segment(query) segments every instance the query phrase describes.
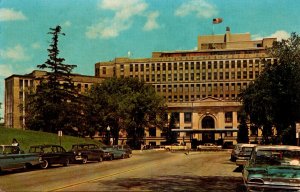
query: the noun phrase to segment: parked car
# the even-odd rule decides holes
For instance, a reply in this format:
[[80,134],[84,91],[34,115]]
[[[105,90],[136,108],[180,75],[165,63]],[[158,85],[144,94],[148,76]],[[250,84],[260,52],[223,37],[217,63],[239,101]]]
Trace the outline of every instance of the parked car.
[[244,166],[250,158],[251,154],[251,153],[253,149],[256,145],[257,144],[243,144],[242,146],[241,144],[241,149],[237,156],[236,161],[236,165],[239,166]]
[[236,161],[237,157],[237,156],[239,153],[241,149],[241,146],[246,143],[239,143],[235,145],[231,152],[231,156],[230,160],[234,162]]
[[165,145],[165,150],[169,151],[178,150],[187,150],[188,149],[186,145],[181,144],[177,143],[175,143],[171,145]]
[[96,161],[100,162],[104,160],[102,159],[110,159],[111,154],[108,152],[104,152],[98,145],[94,144],[89,144],[81,143],[83,144],[78,144],[72,145],[72,149],[69,151],[75,154],[74,155],[72,159],[72,162],[78,162],[78,161],[84,164],[88,162],[86,161]]
[[124,150],[126,152],[126,156],[129,158],[132,157],[132,149],[127,145],[114,145],[113,147],[119,150]]
[[295,146],[273,145],[275,146],[268,145],[270,146],[256,146],[253,150],[250,159],[245,166],[242,172],[244,183],[248,191],[300,191],[300,147]]
[[42,160],[42,164],[41,162],[40,167],[45,169],[52,165],[53,164],[61,164],[64,166],[68,166],[70,161],[70,159],[72,159],[74,155],[72,152],[67,152],[62,146],[58,145],[53,145],[49,144],[47,145],[41,145],[31,146],[29,150],[30,153],[34,153],[38,154],[41,158]]
[[42,163],[41,158],[37,155],[36,154],[24,153],[24,151],[21,151],[19,147],[18,146],[4,145],[0,145],[0,171],[7,170],[18,169],[23,168],[27,168],[33,166],[38,165]]
[[222,146],[213,144],[214,143],[204,143],[206,144],[200,145],[197,146],[197,150],[210,151],[214,151],[221,150],[222,148]]
[[125,150],[121,150],[112,146],[105,146],[100,148],[105,152],[109,152],[111,155],[110,160],[115,159],[123,159],[129,157],[126,151]]

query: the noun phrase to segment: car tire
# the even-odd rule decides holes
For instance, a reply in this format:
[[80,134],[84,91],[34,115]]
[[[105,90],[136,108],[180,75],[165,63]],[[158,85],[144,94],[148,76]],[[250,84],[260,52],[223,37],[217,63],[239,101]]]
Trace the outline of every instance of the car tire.
[[45,169],[49,167],[49,162],[47,160],[43,160],[43,161],[40,165],[41,168]]
[[64,164],[63,162],[63,166],[68,166],[70,162],[68,158],[66,158]]
[[88,158],[87,157],[83,157],[82,164],[86,164],[88,160]]

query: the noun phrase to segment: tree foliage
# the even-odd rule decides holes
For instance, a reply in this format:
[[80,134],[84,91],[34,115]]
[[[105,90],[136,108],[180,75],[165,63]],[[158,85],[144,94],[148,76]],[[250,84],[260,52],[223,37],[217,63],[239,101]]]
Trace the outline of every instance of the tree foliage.
[[165,136],[166,140],[166,144],[171,144],[179,142],[177,140],[177,134],[178,133],[171,130],[176,128],[176,121],[175,114],[172,112],[170,116],[169,123],[168,122],[168,127],[164,127],[163,132]]
[[238,143],[247,143],[249,142],[249,138],[248,134],[249,134],[247,122],[247,116],[245,112],[243,111],[241,111],[240,114],[239,123],[240,123],[238,127],[238,131],[237,140]]
[[66,35],[60,31],[62,30],[60,26],[56,26],[55,28],[50,28],[50,32],[48,34],[52,34],[52,41],[48,49],[49,57],[44,64],[36,66],[39,68],[45,70],[50,70],[43,76],[39,77],[36,79],[39,83],[36,88],[27,96],[26,111],[26,125],[29,129],[46,131],[47,132],[57,132],[58,130],[62,130],[67,134],[77,135],[77,131],[83,128],[83,126],[85,119],[82,113],[82,99],[72,81],[71,71],[77,66],[63,63],[65,59],[59,57],[58,40],[59,35]]
[[163,121],[162,117],[165,110],[165,105],[163,99],[157,95],[155,91],[152,87],[137,79],[131,78],[111,78],[101,82],[103,83],[92,88],[89,94],[89,98],[91,98],[90,104],[87,108],[90,114],[90,128],[95,128],[102,132],[105,131],[107,126],[110,126],[111,130],[111,135],[114,139],[114,143],[118,142],[120,129],[126,130],[128,139],[130,140],[133,147],[137,147],[143,140],[146,128],[153,127],[163,127]]
[[[286,144],[295,144],[295,123],[300,120],[300,38],[297,34],[293,33],[289,39],[280,41],[274,43],[273,47],[269,49],[269,55],[277,60],[274,64],[270,64],[266,63],[266,67],[260,76],[241,93],[241,97],[245,110],[250,117],[251,122],[263,128],[269,129],[272,125],[276,127],[278,142]],[[267,134],[271,131],[265,131]]]

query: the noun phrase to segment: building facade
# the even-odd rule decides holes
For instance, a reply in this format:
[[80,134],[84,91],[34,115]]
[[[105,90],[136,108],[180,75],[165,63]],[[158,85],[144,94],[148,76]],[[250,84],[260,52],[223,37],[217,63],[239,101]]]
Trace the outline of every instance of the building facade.
[[[4,122],[6,127],[25,129],[25,116],[26,110],[22,107],[25,103],[26,99],[26,95],[33,87],[33,89],[37,86],[38,82],[36,79],[45,75],[48,72],[35,70],[32,73],[24,75],[13,75],[5,79],[5,99],[4,103],[5,107],[4,112]],[[76,75],[72,75],[72,79],[75,85],[79,88],[80,92],[86,92],[93,84],[101,82],[101,78],[96,78],[93,76]]]
[[[247,87],[249,83],[259,76],[267,62],[271,64],[276,61],[267,55],[267,48],[271,47],[276,38],[266,38],[259,40],[251,40],[251,36],[249,33],[241,34],[232,34],[228,27],[225,34],[219,35],[214,35],[198,36],[198,49],[185,51],[173,51],[153,52],[151,58],[117,58],[108,62],[100,62],[95,64],[95,76],[74,75],[73,80],[78,87],[84,92],[96,83],[100,83],[104,78],[117,77],[119,78],[126,77],[138,78],[153,86],[157,93],[161,95],[166,100],[168,108],[168,115],[174,113],[176,120],[176,131],[180,142],[190,143],[195,140],[205,143],[210,142],[214,143],[219,141],[236,144],[239,112],[241,105],[237,98],[241,90]],[[25,122],[24,115],[26,112],[21,107],[24,103],[26,99],[26,92],[37,84],[36,78],[45,75],[45,71],[35,71],[26,75],[13,75],[5,79],[5,125],[8,127],[21,128],[25,129]],[[150,128],[146,131],[145,144],[158,145],[163,144],[165,140],[164,136],[161,130],[156,128]],[[251,128],[249,132],[250,139],[253,141],[261,134],[256,128]],[[126,141],[126,138],[120,137],[120,142]]]
[[[239,111],[241,104],[237,99],[238,95],[242,89],[246,88],[248,84],[260,75],[266,63],[274,64],[274,59],[268,56],[267,51],[276,39],[274,38],[265,38],[261,40],[251,40],[251,36],[249,33],[241,34],[232,34],[227,26],[225,35],[216,35],[198,36],[198,50],[153,52],[151,58],[116,58],[112,61],[106,62],[100,62],[95,64],[95,76],[100,78],[117,77],[131,77],[140,79],[153,86],[158,94],[164,97],[167,103],[169,113],[175,113],[177,121],[177,128],[172,131],[178,132],[179,141],[188,142],[192,140],[196,140],[204,142],[214,142],[221,141],[236,144]],[[149,130],[145,139],[146,144],[158,145],[162,143],[163,139],[162,131],[158,130]],[[250,129],[250,139],[254,140],[260,134],[258,129]]]

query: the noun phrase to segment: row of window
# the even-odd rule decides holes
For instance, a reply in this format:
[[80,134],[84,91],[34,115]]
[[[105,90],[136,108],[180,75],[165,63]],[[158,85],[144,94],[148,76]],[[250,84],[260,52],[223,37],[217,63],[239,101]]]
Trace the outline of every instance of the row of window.
[[216,92],[231,91],[239,91],[246,88],[248,84],[247,82],[242,82],[244,83],[212,83],[184,84],[163,84],[153,85],[154,89],[155,87],[156,92],[160,92],[177,93],[201,93],[212,92],[212,91]]
[[[260,73],[259,71],[254,71],[256,72],[250,71],[238,71],[236,72],[216,72],[210,73],[212,72],[206,73],[205,72],[199,73],[188,73],[182,74],[184,73],[164,74],[153,74],[149,75],[149,74],[144,75],[140,74],[131,75],[128,77],[142,79],[146,82],[163,82],[184,81],[209,81],[213,80],[217,81],[222,80],[235,80],[250,79],[254,79],[258,77]],[[126,76],[123,74],[119,76],[123,78]]]
[[[272,59],[268,59],[267,58],[265,62],[263,62],[259,59],[256,59],[252,60],[234,60],[228,61],[230,60],[222,61],[224,60],[212,61],[204,61],[200,62],[200,61],[181,62],[159,63],[144,63],[130,64],[129,67],[129,71],[132,72],[155,71],[167,71],[188,70],[194,70],[194,69],[198,70],[203,69],[201,70],[212,69],[225,69],[252,68],[259,68],[259,66],[263,67],[266,62],[270,64],[275,61]],[[120,72],[124,71],[125,67],[125,65],[124,64],[120,64]],[[106,72],[104,69],[102,73]]]

